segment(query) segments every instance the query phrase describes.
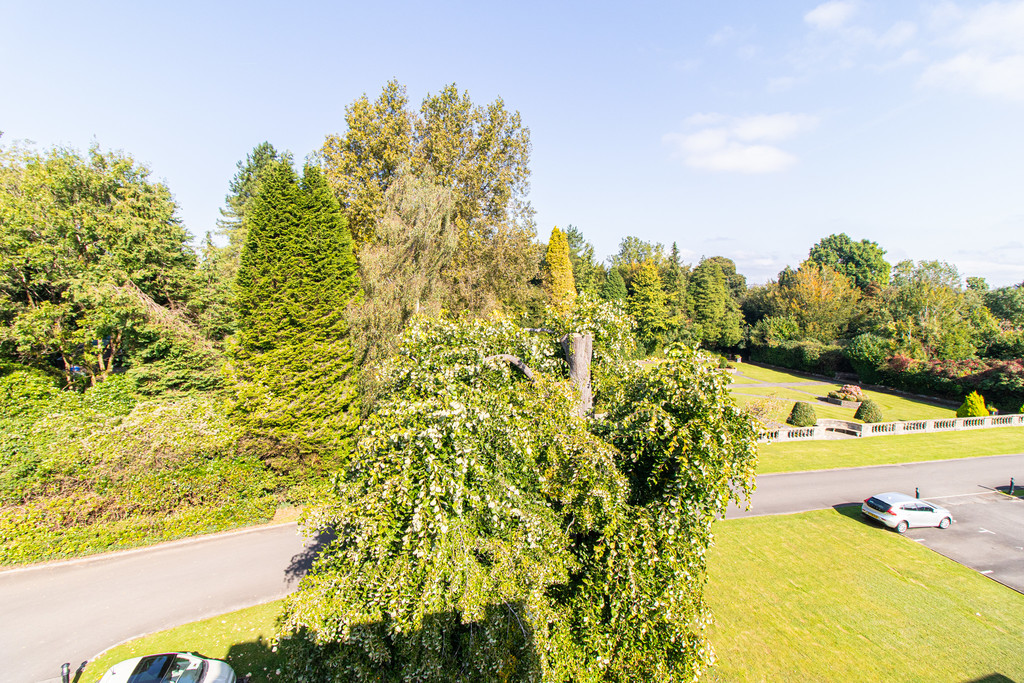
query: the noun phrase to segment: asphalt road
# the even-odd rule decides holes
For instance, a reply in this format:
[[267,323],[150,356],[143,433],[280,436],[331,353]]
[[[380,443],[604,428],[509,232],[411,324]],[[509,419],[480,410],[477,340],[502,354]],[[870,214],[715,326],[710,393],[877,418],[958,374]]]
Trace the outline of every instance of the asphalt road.
[[731,506],[727,513],[726,518],[794,513],[827,508],[846,503],[860,503],[866,498],[880,492],[897,491],[913,495],[918,488],[922,499],[984,492],[1007,486],[1011,477],[1024,484],[1024,453],[976,458],[805,472],[759,475],[750,511]]
[[[70,661],[73,670],[99,652],[132,637],[283,597],[291,591],[308,568],[319,543],[301,538],[294,523],[177,542],[140,550],[0,572],[0,683],[31,683],[59,680],[60,664]],[[875,493],[898,489],[912,494],[916,486],[925,498],[983,493],[1007,484],[1011,476],[1024,483],[1024,454],[970,459],[789,474],[761,475],[750,512],[732,508],[727,517],[792,513],[858,502]],[[958,512],[955,529],[971,529]],[[1019,530],[1021,525],[1012,518],[1007,528]],[[952,535],[937,538],[948,542]]]
[[59,679],[61,663],[70,662],[73,672],[82,663],[111,646],[137,636],[283,597],[293,590],[310,563],[316,544],[300,536],[295,522],[164,544],[150,548],[0,572],[0,683],[32,683]]

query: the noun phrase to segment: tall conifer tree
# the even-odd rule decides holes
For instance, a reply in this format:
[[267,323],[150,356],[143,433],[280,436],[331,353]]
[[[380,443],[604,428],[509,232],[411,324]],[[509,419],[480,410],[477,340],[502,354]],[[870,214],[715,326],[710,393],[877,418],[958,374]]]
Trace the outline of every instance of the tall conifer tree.
[[246,444],[282,469],[290,469],[298,462],[323,457],[332,459],[342,453],[357,423],[356,379],[344,310],[359,288],[352,239],[337,203],[318,168],[306,167],[301,182],[287,162],[280,162],[266,172],[248,218],[248,229],[237,281],[239,313],[238,348],[236,352],[237,396],[235,415],[246,430]]
[[646,260],[640,267],[633,282],[633,291],[629,298],[628,309],[636,320],[638,328],[638,336],[641,343],[651,350],[658,345],[667,326],[664,290],[658,269],[653,260]]
[[568,241],[564,233],[555,226],[552,231],[545,259],[544,286],[554,306],[558,308],[565,308],[571,305],[577,295],[569,253]]

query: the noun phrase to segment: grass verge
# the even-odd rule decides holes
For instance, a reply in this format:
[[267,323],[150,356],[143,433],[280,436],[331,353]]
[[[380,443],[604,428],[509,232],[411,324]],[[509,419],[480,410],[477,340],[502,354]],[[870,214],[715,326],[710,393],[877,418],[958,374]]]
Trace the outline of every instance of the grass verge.
[[764,444],[760,447],[758,473],[789,472],[901,463],[1007,454],[1024,452],[1024,427],[1003,427],[983,430],[846,439]]
[[253,682],[265,682],[281,680],[277,672],[281,667],[280,659],[271,640],[276,631],[276,622],[282,611],[284,600],[278,600],[209,619],[192,623],[139,638],[112,648],[88,664],[79,683],[96,683],[108,668],[120,661],[147,654],[177,651],[193,651],[205,656],[228,661],[240,679],[249,673]]
[[716,546],[710,551],[708,599],[717,619],[711,633],[719,661],[709,681],[1017,681],[1024,672],[1024,648],[1019,647],[1024,627],[1024,596],[947,559],[910,540],[861,521],[856,507],[792,515],[749,518],[721,522],[715,526]]

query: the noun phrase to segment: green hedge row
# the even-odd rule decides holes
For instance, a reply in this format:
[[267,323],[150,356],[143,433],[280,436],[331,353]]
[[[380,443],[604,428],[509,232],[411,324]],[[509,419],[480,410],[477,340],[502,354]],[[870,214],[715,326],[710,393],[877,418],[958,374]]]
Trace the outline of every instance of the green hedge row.
[[809,341],[789,341],[766,345],[750,346],[750,357],[752,361],[818,374],[833,375],[837,372],[852,372],[853,368],[844,353],[842,346],[830,345]]

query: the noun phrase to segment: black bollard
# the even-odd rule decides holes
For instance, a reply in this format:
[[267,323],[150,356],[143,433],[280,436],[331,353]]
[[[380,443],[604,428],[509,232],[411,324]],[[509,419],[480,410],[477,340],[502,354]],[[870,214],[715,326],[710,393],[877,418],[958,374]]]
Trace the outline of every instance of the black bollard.
[[64,663],[61,668],[61,677],[62,683],[70,683],[70,663]]
[[915,489],[915,498],[919,499],[920,498],[920,494],[919,489],[917,486]]
[[1014,483],[1014,479],[1015,478],[1011,477],[1010,482],[1009,493],[1010,495],[1014,495],[1015,486]]

